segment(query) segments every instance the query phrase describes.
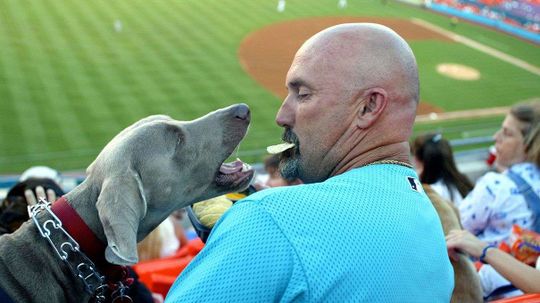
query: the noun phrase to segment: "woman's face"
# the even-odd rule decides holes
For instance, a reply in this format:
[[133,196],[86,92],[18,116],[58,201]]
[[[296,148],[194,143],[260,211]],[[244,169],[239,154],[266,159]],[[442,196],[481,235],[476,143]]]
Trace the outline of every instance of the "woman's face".
[[524,139],[521,131],[526,125],[518,120],[512,115],[508,114],[502,124],[501,129],[494,134],[496,153],[496,160],[495,162],[496,166],[504,169],[509,167],[513,164],[523,162],[526,160],[525,146]]

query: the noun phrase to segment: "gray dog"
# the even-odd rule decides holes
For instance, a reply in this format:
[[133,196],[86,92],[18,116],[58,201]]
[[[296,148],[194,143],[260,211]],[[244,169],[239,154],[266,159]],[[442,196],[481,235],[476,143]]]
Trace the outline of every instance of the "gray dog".
[[[211,113],[198,119],[188,122],[177,121],[163,115],[151,116],[141,120],[122,131],[106,146],[87,170],[87,177],[85,181],[65,196],[66,201],[103,245],[104,250],[99,253],[110,264],[131,265],[138,261],[136,245],[173,211],[199,201],[227,193],[245,190],[253,177],[253,170],[239,161],[223,164],[246,134],[250,120],[249,108],[243,104],[237,104]],[[14,233],[0,237],[0,288],[15,302],[88,302],[91,296],[85,289],[85,283],[80,277],[76,277],[38,230],[37,226],[30,220]],[[62,250],[66,249],[66,236],[60,232],[50,232],[52,242],[62,242]],[[50,214],[45,209],[36,214],[36,222],[45,222]],[[69,222],[62,223],[69,231]]]

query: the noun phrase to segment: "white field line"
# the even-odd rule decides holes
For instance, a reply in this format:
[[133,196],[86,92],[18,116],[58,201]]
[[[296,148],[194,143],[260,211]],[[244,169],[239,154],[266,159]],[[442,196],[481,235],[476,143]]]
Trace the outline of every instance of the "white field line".
[[469,110],[448,112],[440,113],[434,113],[422,115],[418,115],[415,120],[415,122],[433,122],[445,120],[449,120],[466,118],[479,117],[495,116],[500,115],[504,115],[508,113],[511,107],[493,107],[495,108],[479,109]]
[[522,60],[475,41],[473,40],[444,29],[428,22],[417,18],[412,18],[411,22],[431,30],[448,37],[454,41],[458,42],[482,52],[530,72],[536,75],[540,76],[540,68]]

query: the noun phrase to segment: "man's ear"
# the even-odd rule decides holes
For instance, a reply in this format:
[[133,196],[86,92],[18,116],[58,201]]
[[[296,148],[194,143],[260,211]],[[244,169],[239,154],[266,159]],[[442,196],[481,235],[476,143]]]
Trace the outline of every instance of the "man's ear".
[[387,104],[387,93],[384,89],[380,88],[373,88],[366,91],[367,95],[364,102],[361,105],[358,110],[356,119],[356,123],[359,128],[364,129],[369,127],[376,121],[383,111]]
[[[120,175],[106,179],[103,183],[101,191],[96,204],[100,220],[102,224],[107,241],[107,247],[105,251],[105,257],[108,262],[119,265],[131,265],[138,262],[137,249],[137,233],[140,220],[145,216],[147,207],[143,193],[140,189],[135,175]],[[130,170],[131,174],[136,173]]]

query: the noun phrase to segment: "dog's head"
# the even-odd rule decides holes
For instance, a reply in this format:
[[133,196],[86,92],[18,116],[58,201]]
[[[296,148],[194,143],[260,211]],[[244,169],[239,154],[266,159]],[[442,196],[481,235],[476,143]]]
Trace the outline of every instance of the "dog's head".
[[222,163],[229,157],[246,134],[251,119],[248,105],[238,104],[212,112],[203,117],[189,122],[177,121],[163,115],[151,116],[137,122],[119,133],[102,151],[88,169],[86,182],[99,191],[96,207],[107,242],[105,256],[108,261],[115,264],[128,265],[138,262],[136,243],[141,240],[173,211],[193,203],[230,192],[241,191],[247,187],[253,176],[253,170],[239,161],[227,164]]

